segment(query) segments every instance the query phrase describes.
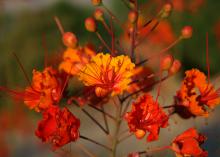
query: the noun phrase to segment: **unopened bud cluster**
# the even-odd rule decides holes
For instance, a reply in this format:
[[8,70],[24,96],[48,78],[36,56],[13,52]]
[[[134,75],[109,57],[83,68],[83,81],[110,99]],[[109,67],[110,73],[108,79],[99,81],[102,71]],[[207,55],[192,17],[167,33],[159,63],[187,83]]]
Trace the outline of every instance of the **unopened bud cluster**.
[[172,55],[169,54],[165,56],[161,59],[160,66],[161,70],[164,71],[168,71],[168,74],[171,75],[175,74],[180,70],[181,66],[181,62],[179,60],[175,59],[174,59]]

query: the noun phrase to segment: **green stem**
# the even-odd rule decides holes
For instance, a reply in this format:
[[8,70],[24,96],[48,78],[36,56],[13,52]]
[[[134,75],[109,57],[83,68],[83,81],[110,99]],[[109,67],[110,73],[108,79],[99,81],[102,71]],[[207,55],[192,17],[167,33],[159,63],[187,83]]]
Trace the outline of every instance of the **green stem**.
[[[116,124],[115,133],[113,138],[112,151],[112,157],[116,157],[117,149],[118,144],[119,142],[118,138],[121,124],[122,120],[121,121],[121,116],[122,104],[120,103],[119,107],[118,105],[114,105],[116,106],[117,113],[115,114],[117,114],[116,119],[115,126]],[[114,102],[115,104],[115,101]],[[120,108],[117,108],[118,107]]]

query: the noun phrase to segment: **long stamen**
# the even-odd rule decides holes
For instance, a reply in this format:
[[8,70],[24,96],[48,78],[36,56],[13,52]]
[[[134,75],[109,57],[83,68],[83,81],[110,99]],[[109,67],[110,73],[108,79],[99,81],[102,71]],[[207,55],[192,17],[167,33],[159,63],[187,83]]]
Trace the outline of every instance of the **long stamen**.
[[[159,20],[156,20],[156,22],[153,26],[149,31],[149,32],[146,33],[143,38],[139,40],[140,41],[136,43],[138,44],[135,45],[135,49],[136,48],[142,43],[146,40],[143,40],[147,38],[146,37],[150,35],[158,26],[160,22]],[[149,21],[149,22],[145,24],[148,24],[141,29],[143,29],[149,24],[154,21],[151,21],[153,20]]]
[[145,59],[142,61],[136,64],[136,66],[139,66],[143,64],[151,59],[155,58],[156,57],[161,55],[169,50],[179,42],[183,39],[181,36],[178,38],[167,47],[163,49],[156,54],[153,55],[146,59]]
[[100,80],[93,76],[89,74],[84,72],[85,71],[79,71],[82,73],[88,76],[89,77],[90,77],[100,83],[101,80]]
[[63,85],[63,87],[60,93],[60,96],[62,96],[68,82],[70,78],[70,74],[72,70],[73,66],[72,64],[69,72]]
[[48,63],[47,64],[48,60],[48,49],[46,43],[46,39],[45,34],[43,34],[42,41],[42,45],[44,49],[44,68],[46,68]]
[[34,87],[33,89],[32,84],[23,66],[17,55],[13,52],[11,53],[13,54],[21,69],[27,81],[32,89],[34,90]]
[[57,16],[55,16],[54,19],[61,34],[62,36],[65,32],[61,22]]
[[206,60],[208,75],[208,84],[210,81],[210,69],[209,56],[209,48],[208,45],[209,45],[208,41],[209,43],[208,38],[208,31],[206,34]]

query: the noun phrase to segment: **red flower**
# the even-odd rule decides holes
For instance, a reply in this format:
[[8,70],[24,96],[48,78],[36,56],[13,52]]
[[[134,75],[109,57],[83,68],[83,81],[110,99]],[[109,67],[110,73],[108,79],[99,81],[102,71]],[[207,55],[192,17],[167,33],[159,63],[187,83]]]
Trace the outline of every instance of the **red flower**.
[[131,132],[134,132],[137,138],[143,138],[146,132],[149,132],[149,134],[147,138],[147,141],[153,141],[158,139],[158,135],[159,133],[160,127],[166,127],[168,124],[168,117],[165,113],[159,106],[159,104],[155,101],[154,101],[152,96],[150,94],[146,94],[142,96],[136,102],[132,104],[132,111],[127,113],[125,116],[125,118],[127,121]]
[[200,148],[200,145],[203,144],[206,139],[206,138],[204,135],[198,134],[197,130],[193,128],[190,128],[175,138],[173,142],[172,141],[172,145],[171,149],[174,151],[175,151],[177,157],[193,156],[194,157],[206,157],[208,156],[208,152],[203,150],[204,149]]
[[38,137],[42,139],[43,142],[47,142],[52,144],[53,148],[56,149],[63,146],[68,143],[72,141],[76,141],[78,139],[79,135],[80,120],[75,117],[66,107],[62,111],[59,107],[55,106],[51,106],[51,107],[44,111],[43,114],[43,118],[44,119],[39,122],[38,127],[35,133]]

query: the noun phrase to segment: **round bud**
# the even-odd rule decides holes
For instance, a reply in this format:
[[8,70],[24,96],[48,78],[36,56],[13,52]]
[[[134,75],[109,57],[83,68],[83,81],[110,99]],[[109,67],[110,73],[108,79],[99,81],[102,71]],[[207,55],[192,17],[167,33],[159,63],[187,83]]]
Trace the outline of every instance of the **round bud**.
[[180,70],[181,66],[181,62],[178,60],[174,60],[173,63],[168,72],[170,76],[171,75],[175,74]]
[[96,28],[96,23],[94,19],[95,18],[89,17],[87,19],[86,17],[85,23],[85,27],[87,31],[91,32],[95,32],[97,27]]
[[98,6],[102,4],[102,0],[91,0],[91,1],[94,6]]
[[65,32],[62,37],[63,42],[66,47],[75,48],[77,46],[78,42],[78,40],[76,36],[74,36],[76,35],[71,32]]
[[172,6],[171,3],[166,3],[163,7],[163,8],[160,13],[160,18],[166,18],[170,16],[172,10]]
[[99,21],[102,21],[103,19],[103,17],[104,13],[102,9],[96,9],[94,13],[94,18]]
[[131,9],[132,7],[134,10],[135,6],[135,0],[128,0],[128,3]]
[[146,132],[144,130],[138,129],[137,130],[135,133],[136,138],[141,139],[145,136]]
[[129,12],[128,15],[128,19],[131,23],[135,23],[137,21],[138,17],[138,13],[135,11],[133,10]]
[[181,34],[184,39],[187,39],[192,37],[193,30],[191,26],[184,26],[182,29]]
[[161,59],[160,66],[161,70],[169,70],[173,63],[173,59],[174,60],[172,55],[169,54],[167,55]]
[[165,12],[171,12],[173,7],[172,8],[172,4],[170,3],[166,3],[163,8]]

